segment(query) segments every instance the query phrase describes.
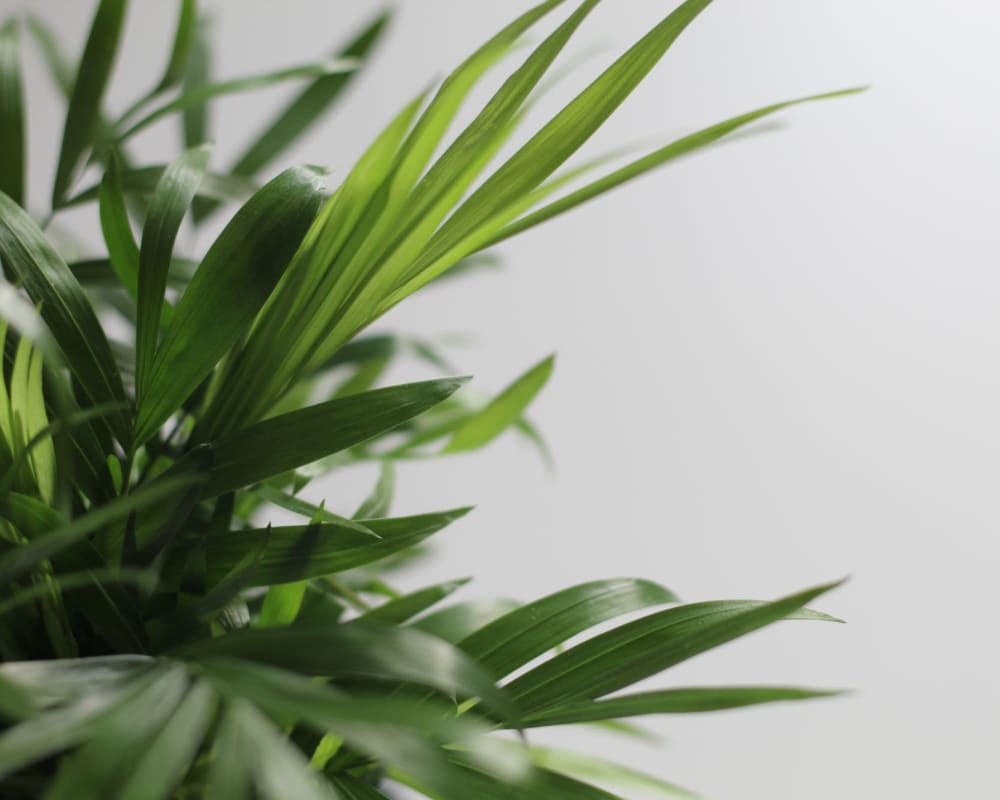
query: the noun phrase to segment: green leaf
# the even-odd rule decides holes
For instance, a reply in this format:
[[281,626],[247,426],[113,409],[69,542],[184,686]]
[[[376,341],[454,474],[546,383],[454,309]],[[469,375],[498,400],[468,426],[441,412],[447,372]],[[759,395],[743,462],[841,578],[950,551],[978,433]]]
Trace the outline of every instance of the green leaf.
[[[396,386],[330,401],[266,420],[212,442],[214,458],[209,481],[205,489],[205,496],[210,497],[261,481],[355,445],[394,428],[447,398],[465,382],[465,378],[452,378]],[[175,323],[180,320],[179,308]]]
[[175,243],[183,218],[194,197],[208,163],[210,148],[204,144],[188,150],[165,170],[154,192],[143,227],[141,247],[138,253],[136,348],[136,392],[141,397],[144,393],[156,348],[162,313],[165,306],[164,296]]
[[410,629],[354,624],[318,627],[301,625],[282,628],[238,630],[216,639],[198,641],[177,650],[178,657],[197,660],[213,657],[223,657],[257,662],[308,675],[410,683],[436,689],[449,696],[478,697],[509,724],[516,725],[517,712],[504,693],[468,656],[442,640]]
[[34,38],[52,78],[61,95],[68,99],[72,93],[74,81],[74,68],[65,57],[65,48],[56,38],[45,22],[35,15],[28,14],[26,18],[27,30]]
[[238,800],[256,798],[263,800],[285,800],[290,797],[305,800],[330,800],[330,796],[317,773],[309,769],[308,761],[268,719],[258,711],[253,703],[243,700],[234,700],[229,703],[222,723],[217,751],[209,776],[208,790],[205,795],[207,800]]
[[557,655],[511,682],[507,687],[527,713],[535,713],[560,706],[573,701],[597,698],[663,671],[694,656],[789,616],[817,597],[838,586],[839,582],[821,586],[772,602],[738,601],[707,602],[681,606],[652,614],[599,635]]
[[332,776],[329,780],[339,796],[347,800],[390,800],[387,795],[383,794],[373,786],[362,782],[347,774]]
[[356,621],[362,623],[375,623],[400,625],[450,595],[457,590],[468,583],[472,579],[462,579],[433,585],[401,597],[395,598],[361,615]]
[[370,530],[363,524],[331,512],[324,507],[315,505],[301,498],[278,489],[265,483],[256,486],[249,490],[251,494],[286,510],[307,518],[312,522],[319,522],[334,523],[368,535],[372,535]]
[[[200,91],[209,84],[212,67],[212,51],[210,41],[211,26],[208,18],[202,16],[196,21],[194,36],[182,79],[182,91],[187,94]],[[189,149],[209,141],[209,105],[204,103],[186,108],[182,113],[182,130],[185,147]]]
[[95,15],[69,101],[51,202],[54,208],[60,207],[82,164],[86,150],[92,145],[100,121],[101,105],[118,49],[127,8],[127,0],[101,0]]
[[[358,751],[412,772],[449,797],[473,797],[438,745],[438,739],[471,748],[476,755],[483,755],[481,744],[486,728],[466,715],[457,718],[452,708],[420,698],[415,701],[397,693],[392,696],[361,695],[347,697],[337,690],[287,671],[243,660],[213,658],[200,660],[199,665],[223,692],[237,698],[248,698],[282,724],[289,727],[300,722],[319,733],[334,732]],[[515,765],[524,761],[522,757],[514,760]]]
[[[65,263],[33,220],[12,200],[0,192],[0,259],[13,280],[21,284],[36,305],[40,306],[41,314],[83,390],[93,405],[110,403],[125,406],[126,396],[111,350],[100,323],[83,290]],[[130,441],[130,425],[126,411],[119,411],[108,420],[123,446]]]
[[466,451],[482,447],[498,436],[506,429],[517,422],[523,413],[547,382],[554,368],[554,356],[549,356],[533,367],[520,377],[484,408],[463,422],[442,452],[450,453]]
[[162,77],[157,86],[157,91],[165,90],[177,85],[182,81],[198,30],[197,0],[181,0],[176,29],[170,56]]
[[711,0],[686,0],[631,48],[563,109],[487,179],[475,191],[449,218],[429,243],[417,262],[408,268],[409,279],[424,273],[423,282],[432,279],[444,266],[477,250],[476,236],[519,205],[580,148],[630,94],[662,57],[684,29],[710,4]]
[[265,597],[257,623],[257,628],[271,628],[289,625],[294,622],[302,606],[308,582],[303,580],[289,583],[270,586]]
[[[177,664],[161,664],[153,670],[154,678],[140,690],[118,703],[104,716],[97,721],[85,744],[70,756],[61,760],[58,772],[46,795],[49,800],[100,800],[117,795],[116,789],[129,777],[136,760],[147,754],[158,735],[184,699],[188,678],[184,668]],[[167,759],[169,754],[161,753],[158,758]]]
[[134,123],[118,136],[116,140],[119,144],[126,141],[150,125],[171,114],[181,112],[204,105],[214,98],[221,96],[264,88],[294,79],[313,78],[351,72],[357,68],[354,61],[330,60],[316,64],[309,64],[217,83],[207,83],[188,88],[179,97],[160,106]]
[[678,598],[669,590],[652,582],[634,579],[615,579],[590,582],[566,589],[512,611],[487,625],[460,641],[458,646],[473,657],[492,674],[503,677],[537,657],[563,644],[574,635],[615,617],[655,605],[676,602]]
[[702,796],[652,775],[608,760],[581,753],[560,749],[541,747],[535,745],[528,748],[532,762],[542,769],[563,775],[571,779],[594,781],[598,783],[622,788],[629,791],[650,792],[663,796],[685,800],[703,800]]
[[855,88],[841,91],[811,96],[775,104],[732,118],[689,135],[636,160],[604,177],[585,186],[546,206],[523,217],[508,225],[481,247],[485,249],[561,214],[669,162],[707,147],[733,132],[765,117],[796,105],[828,99],[849,96],[865,90]]
[[[236,161],[232,169],[233,174],[248,176],[256,175],[298,139],[307,130],[320,119],[329,107],[337,101],[357,73],[352,71],[319,76],[312,82],[284,108],[264,130],[253,139],[252,143]],[[378,16],[349,44],[337,55],[337,59],[362,61],[381,38],[389,18],[387,12]]]
[[137,297],[140,271],[139,258],[139,248],[135,240],[128,213],[121,178],[120,159],[113,153],[99,188],[99,213],[102,232],[109,256],[109,260],[120,283],[133,297]]
[[758,704],[802,700],[835,696],[841,693],[834,691],[784,687],[712,687],[708,688],[682,688],[633,694],[595,701],[581,701],[570,703],[528,717],[525,722],[526,727],[539,727],[590,722],[654,714],[672,714],[705,712],[738,708]]
[[353,516],[356,519],[367,519],[385,517],[390,511],[395,484],[395,470],[391,461],[383,459],[380,463],[380,473],[378,481],[372,491],[361,504]]
[[17,20],[12,20],[0,27],[0,128],[4,133],[4,145],[0,153],[0,189],[20,205],[24,205],[26,155],[24,103],[20,63],[20,29]]
[[216,693],[206,681],[198,681],[192,686],[169,718],[151,740],[137,762],[130,765],[128,777],[114,796],[120,800],[158,800],[169,797],[188,771],[197,754],[216,710]]
[[518,608],[520,604],[514,600],[502,598],[486,598],[455,604],[421,618],[414,622],[409,626],[455,644],[465,639],[476,631]]
[[469,508],[407,517],[370,520],[364,523],[371,533],[361,533],[351,528],[335,524],[281,527],[267,529],[230,531],[212,536],[207,542],[207,562],[210,582],[214,582],[232,570],[247,552],[262,542],[267,542],[254,568],[252,579],[258,585],[287,583],[344,571],[370,563],[419,543],[466,514]]
[[[248,200],[259,187],[252,179],[241,176],[205,171],[196,190],[196,197],[213,200],[242,201]],[[120,175],[122,191],[126,194],[133,194],[145,198],[153,194],[170,165],[151,165],[122,171]],[[98,198],[99,194],[99,186],[92,186],[81,191],[66,201],[64,207],[68,208],[86,203]],[[198,150],[196,145],[192,150]]]
[[194,480],[190,477],[166,479],[92,510],[76,518],[71,522],[59,525],[60,517],[54,510],[48,510],[48,518],[38,518],[36,505],[25,502],[32,500],[14,492],[9,495],[3,508],[4,514],[26,533],[30,531],[38,537],[29,543],[16,547],[0,557],[0,584],[13,580],[55,555],[109,524],[126,517],[133,512],[175,496],[184,488],[189,487]]
[[[322,187],[316,170],[293,167],[267,184],[244,205],[210,248],[175,309],[174,316],[157,351],[138,402],[137,443],[144,443],[180,406],[209,374],[219,360],[245,334],[299,245],[319,207]],[[165,244],[158,244],[157,265],[166,254]]]
[[6,720],[20,720],[35,716],[37,712],[36,704],[30,693],[16,683],[1,675],[0,676],[0,715]]

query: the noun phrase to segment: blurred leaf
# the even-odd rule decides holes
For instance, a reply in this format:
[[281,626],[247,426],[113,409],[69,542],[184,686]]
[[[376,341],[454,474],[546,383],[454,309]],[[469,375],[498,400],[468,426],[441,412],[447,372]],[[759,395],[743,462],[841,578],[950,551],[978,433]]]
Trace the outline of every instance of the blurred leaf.
[[380,473],[378,481],[372,491],[365,499],[354,514],[354,519],[367,519],[378,518],[387,516],[390,510],[395,486],[395,470],[391,461],[383,460],[380,464]]
[[487,598],[459,603],[445,608],[423,617],[410,624],[411,627],[436,636],[454,644],[460,642],[478,630],[518,608],[520,604],[513,600],[501,598]]
[[554,365],[554,356],[549,356],[520,377],[484,408],[464,421],[454,434],[442,452],[452,453],[475,449],[483,446],[498,436],[507,428],[517,422],[527,407],[541,390],[551,375]]
[[160,106],[129,126],[125,131],[118,134],[116,143],[123,143],[150,125],[171,114],[181,112],[204,105],[214,98],[225,95],[265,88],[269,86],[291,80],[351,72],[357,68],[355,62],[342,60],[330,60],[316,64],[309,64],[217,83],[206,83],[195,86],[189,86],[179,97]]
[[83,161],[86,150],[92,145],[100,121],[101,105],[110,74],[116,57],[128,4],[126,0],[100,0],[76,76],[68,107],[51,203],[55,209],[61,205]]
[[57,88],[64,97],[68,99],[72,93],[74,81],[74,68],[65,57],[65,49],[42,19],[32,14],[28,14],[26,18],[27,31],[33,36],[40,50],[43,59]]
[[[210,41],[211,25],[207,17],[201,16],[197,20],[189,54],[182,78],[182,92],[189,95],[203,90],[203,87],[209,84],[212,67],[212,50]],[[182,126],[185,148],[189,149],[209,141],[209,104],[203,103],[190,106],[182,111]]]
[[0,153],[0,189],[20,205],[24,205],[26,155],[24,103],[20,62],[20,28],[17,20],[11,20],[0,27],[0,128],[4,133],[4,145]]
[[[245,177],[206,171],[196,189],[196,196],[201,198],[234,201],[245,201],[259,188],[254,181]],[[122,191],[126,194],[134,194],[143,197],[151,196],[154,192],[170,165],[152,165],[123,171],[120,176]],[[92,186],[75,195],[66,201],[65,207],[70,207],[92,201],[98,197],[99,186]],[[198,151],[197,145],[193,150]]]
[[[231,171],[237,175],[252,176],[257,174],[296,141],[307,130],[318,121],[330,106],[334,104],[356,75],[356,71],[321,75],[311,83],[285,107],[263,131],[253,139],[251,144],[237,160]],[[349,44],[335,58],[346,61],[363,61],[381,38],[389,18],[387,12],[378,16]]]
[[434,585],[400,597],[395,598],[363,614],[357,618],[358,623],[374,623],[400,625],[450,595],[457,590],[468,583],[470,579],[462,579]]

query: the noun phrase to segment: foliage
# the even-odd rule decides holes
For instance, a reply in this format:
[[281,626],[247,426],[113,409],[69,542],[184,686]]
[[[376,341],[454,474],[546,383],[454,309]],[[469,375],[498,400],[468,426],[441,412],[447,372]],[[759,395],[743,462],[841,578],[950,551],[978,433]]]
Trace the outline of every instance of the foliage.
[[[450,135],[460,108],[476,84],[563,2],[548,0],[520,17],[473,53],[432,92],[417,96],[384,127],[351,171],[331,190],[317,168],[291,167],[266,180],[272,165],[340,99],[381,41],[389,17],[379,15],[332,59],[247,78],[215,80],[207,29],[194,0],[181,0],[173,46],[153,87],[120,115],[109,114],[104,98],[124,29],[127,0],[100,0],[80,63],[73,69],[41,19],[11,20],[0,31],[0,259],[3,263],[0,394],[0,775],[4,798],[384,798],[400,783],[433,798],[609,798],[590,779],[685,794],[673,785],[594,759],[527,746],[529,728],[610,721],[647,714],[699,712],[827,694],[783,687],[683,688],[616,694],[693,656],[783,619],[831,619],[805,607],[832,586],[822,586],[771,602],[729,601],[681,605],[668,588],[640,579],[601,580],[571,587],[523,606],[506,601],[445,603],[464,580],[401,595],[390,587],[392,568],[468,509],[389,516],[396,461],[478,449],[509,428],[541,442],[523,414],[553,371],[549,357],[490,400],[476,403],[460,391],[464,377],[382,387],[387,367],[412,356],[446,369],[446,360],[428,343],[365,330],[389,309],[442,276],[484,264],[484,249],[792,104],[775,104],[684,137],[570,191],[566,188],[607,161],[563,167],[650,71],[710,0],[684,1],[497,167],[494,156],[517,137],[522,117],[558,56],[597,2],[583,0],[532,48],[468,125]],[[20,47],[28,36],[37,43],[68,106],[48,216],[40,220],[25,204],[25,122]],[[210,168],[210,102],[217,97],[286,81],[305,82],[302,89],[228,169]],[[314,477],[361,463],[379,463],[382,477],[355,514],[337,514],[300,496]],[[68,258],[53,230],[62,209],[94,203],[107,253],[87,260]],[[169,164],[136,165],[129,150],[135,136],[165,119],[180,120],[186,150]],[[204,254],[185,252],[177,243],[183,220],[197,224],[224,212],[232,215]],[[302,518],[301,524],[277,526],[267,521],[277,507]]]

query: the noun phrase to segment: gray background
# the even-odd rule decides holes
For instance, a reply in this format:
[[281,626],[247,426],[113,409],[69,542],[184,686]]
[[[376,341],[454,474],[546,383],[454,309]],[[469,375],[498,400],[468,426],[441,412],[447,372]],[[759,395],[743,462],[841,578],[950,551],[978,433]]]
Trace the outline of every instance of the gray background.
[[[789,623],[685,664],[651,685],[763,681],[859,688],[849,699],[650,722],[669,741],[655,747],[592,735],[572,739],[725,800],[989,797],[1000,779],[994,579],[997,567],[1000,274],[997,269],[1000,156],[1000,6],[984,1],[720,0],[698,20],[588,150],[674,135],[771,101],[858,84],[874,85],[867,95],[786,112],[780,129],[731,143],[668,168],[502,248],[504,270],[430,291],[395,311],[383,326],[435,336],[470,332],[475,338],[451,353],[483,392],[495,390],[550,351],[559,351],[558,372],[532,414],[556,452],[557,470],[550,475],[524,443],[509,436],[485,453],[404,470],[397,510],[412,511],[475,502],[479,510],[440,537],[435,558],[402,582],[408,587],[473,573],[466,597],[504,594],[526,599],[578,581],[617,574],[661,579],[689,600],[736,596],[771,597],[849,573],[851,582],[818,605],[850,621],[847,626]],[[337,114],[288,159],[333,165],[341,173],[399,105],[529,4],[410,0],[401,9],[379,58]],[[219,75],[230,76],[306,60],[329,50],[376,7],[368,2],[216,0]],[[541,106],[537,123],[674,4],[652,0],[607,0],[580,33],[575,50],[604,47]],[[111,100],[118,109],[162,67],[174,4],[138,0]],[[58,103],[43,79],[31,80],[32,199],[43,210],[62,121]],[[229,100],[216,120],[218,150],[230,155],[285,90]],[[3,11],[32,6],[78,48],[92,2],[1,0]],[[329,505],[348,508],[371,477],[366,474],[329,485]],[[143,140],[148,159],[161,160],[176,131],[166,124]],[[93,227],[93,209],[73,221]]]

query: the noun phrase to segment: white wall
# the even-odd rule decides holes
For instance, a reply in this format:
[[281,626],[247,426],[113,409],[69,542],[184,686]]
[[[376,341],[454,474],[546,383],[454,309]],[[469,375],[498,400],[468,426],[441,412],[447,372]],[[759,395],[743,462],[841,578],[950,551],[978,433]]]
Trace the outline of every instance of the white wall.
[[[986,2],[762,0],[720,2],[693,26],[592,148],[675,134],[778,99],[870,82],[869,95],[787,112],[781,129],[727,145],[669,168],[504,247],[505,270],[431,291],[393,313],[391,327],[427,333],[473,332],[476,343],[453,353],[485,391],[497,389],[544,354],[559,350],[558,373],[533,414],[557,454],[558,472],[550,476],[521,442],[505,440],[485,454],[405,470],[399,508],[409,511],[476,501],[478,512],[440,538],[436,559],[407,580],[412,585],[473,573],[477,579],[465,596],[504,594],[526,598],[599,575],[640,575],[662,580],[690,600],[732,596],[770,597],[850,573],[853,580],[819,606],[850,621],[847,626],[790,623],[684,665],[651,685],[765,681],[859,688],[850,699],[652,722],[670,741],[660,748],[589,737],[586,742],[721,800],[986,797],[996,790],[999,705],[994,587],[998,555],[1000,409],[1000,225],[1000,6]],[[364,143],[400,104],[529,3],[410,0],[401,10],[380,59],[338,114],[290,159],[347,167]],[[220,73],[228,75],[306,60],[340,41],[375,5],[311,0],[217,0]],[[580,33],[577,50],[596,43],[609,48],[580,71],[581,82],[673,5],[653,0],[608,0]],[[173,4],[139,0],[114,97],[123,99],[159,70]],[[34,198],[44,200],[60,123],[52,94],[38,83],[32,95]],[[227,102],[217,138],[225,154],[251,133],[269,94]],[[91,2],[0,0],[3,10],[31,5],[79,44]],[[170,130],[149,140],[149,158],[170,141]]]

